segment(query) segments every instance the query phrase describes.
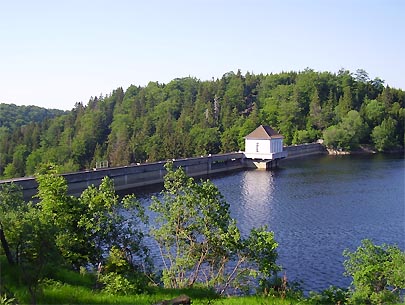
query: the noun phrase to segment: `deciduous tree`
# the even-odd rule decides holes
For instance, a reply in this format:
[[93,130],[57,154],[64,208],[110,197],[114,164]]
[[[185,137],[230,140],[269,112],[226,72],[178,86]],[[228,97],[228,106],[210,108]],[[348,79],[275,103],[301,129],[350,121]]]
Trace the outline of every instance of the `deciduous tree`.
[[348,258],[344,263],[346,271],[346,275],[352,277],[353,293],[350,300],[355,304],[393,304],[399,301],[400,291],[405,288],[405,253],[396,246],[383,245],[379,246],[374,244],[369,240],[363,240],[361,246],[356,249],[353,253],[345,249],[344,256]]
[[249,283],[253,276],[264,278],[270,277],[278,268],[275,262],[277,255],[277,244],[272,233],[262,229],[253,230],[246,240],[242,239],[235,222],[230,216],[228,205],[216,187],[209,181],[195,182],[193,178],[188,177],[181,168],[174,170],[172,163],[166,163],[167,172],[164,183],[164,190],[160,197],[154,197],[150,208],[156,215],[155,224],[151,230],[151,234],[158,244],[163,264],[163,279],[165,287],[176,288],[191,287],[197,282],[216,289],[219,293],[224,293],[230,289],[239,289]]

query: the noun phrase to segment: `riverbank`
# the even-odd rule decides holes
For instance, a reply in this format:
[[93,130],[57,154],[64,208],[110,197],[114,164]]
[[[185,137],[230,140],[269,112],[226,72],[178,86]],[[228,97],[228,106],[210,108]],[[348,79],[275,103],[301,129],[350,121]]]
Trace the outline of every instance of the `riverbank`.
[[[347,151],[339,149],[339,150],[327,148],[326,149],[329,155],[345,155],[366,154],[374,154],[379,153],[372,145],[362,144],[357,149],[349,151]],[[389,151],[385,151],[384,154],[395,154],[404,153],[405,151],[402,147],[397,149],[393,149]]]

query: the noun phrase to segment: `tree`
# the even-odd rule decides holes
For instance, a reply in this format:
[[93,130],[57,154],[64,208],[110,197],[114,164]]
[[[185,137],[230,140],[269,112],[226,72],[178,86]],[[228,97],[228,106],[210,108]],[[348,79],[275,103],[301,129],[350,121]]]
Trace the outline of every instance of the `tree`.
[[122,249],[128,252],[133,259],[130,263],[133,264],[136,260],[145,266],[148,250],[142,245],[144,236],[139,227],[140,224],[145,225],[147,220],[143,208],[133,195],[126,195],[120,200],[115,191],[113,180],[105,176],[98,187],[92,186],[83,191],[79,199],[80,205],[84,206],[84,212],[79,216],[78,227],[84,229],[86,240],[89,244],[88,251],[89,260],[88,263],[96,264],[105,262],[105,254],[113,248]]
[[7,259],[8,263],[11,265],[15,264],[15,259],[12,254],[10,244],[6,236],[7,231],[12,228],[13,224],[11,220],[13,218],[13,214],[17,212],[23,200],[22,196],[21,187],[13,183],[9,183],[0,185],[0,239],[2,247]]
[[318,91],[316,88],[314,92],[312,95],[311,100],[309,106],[309,120],[312,126],[317,128],[318,129],[322,129],[320,128],[324,127],[322,117],[322,111],[319,96]]
[[218,128],[213,128],[203,129],[195,125],[190,131],[190,137],[192,140],[195,155],[202,155],[215,154],[219,152],[220,141]]
[[244,82],[242,76],[240,75],[240,71],[238,71],[238,74],[230,73],[224,74],[223,78],[227,84],[226,89],[224,95],[224,103],[230,106],[231,109],[237,109],[238,112],[243,111],[245,106],[244,99]]
[[37,150],[33,150],[28,156],[26,162],[26,170],[25,170],[27,175],[33,175],[36,171],[37,167],[41,164],[42,160],[43,150],[41,149],[35,149]]
[[232,127],[224,131],[221,135],[221,152],[223,153],[239,151],[241,148],[239,145],[239,139],[241,131],[241,127],[235,126]]
[[347,148],[347,142],[348,144],[349,140],[347,137],[347,135],[344,130],[335,125],[328,127],[324,132],[323,135],[324,142],[327,147],[334,149],[342,150]]
[[297,144],[310,143],[316,141],[319,137],[321,133],[321,132],[316,130],[312,128],[309,128],[305,130],[296,130],[293,137],[292,144]]
[[78,226],[79,217],[86,212],[84,206],[80,204],[79,200],[75,197],[67,195],[68,186],[66,180],[59,174],[59,170],[57,166],[50,164],[46,164],[41,167],[36,175],[36,180],[38,184],[38,192],[36,196],[39,200],[38,205],[41,212],[41,221],[49,225],[52,229],[54,235],[55,243],[65,261],[77,269],[81,266],[85,265],[89,260],[89,254],[90,245],[84,230]]
[[362,245],[353,252],[345,250],[343,255],[348,258],[344,263],[346,271],[345,275],[353,277],[353,293],[350,300],[355,304],[392,304],[399,301],[400,291],[405,288],[405,252],[401,251],[397,246],[381,245],[383,246],[374,245],[371,240],[362,240]]
[[362,110],[363,110],[365,119],[366,119],[370,126],[375,126],[381,124],[381,123],[384,118],[386,114],[386,112],[385,107],[383,103],[375,99],[374,100],[370,100],[366,99],[364,102]]
[[381,124],[375,127],[372,131],[371,136],[376,149],[381,152],[382,151],[386,151],[394,148],[399,144],[395,136],[395,128],[398,122],[389,117],[383,120]]
[[3,184],[0,190],[0,236],[2,247],[7,258],[9,264],[18,264],[20,280],[27,286],[30,294],[32,303],[35,304],[38,288],[39,279],[44,275],[45,266],[59,261],[59,253],[55,247],[54,238],[54,230],[49,224],[42,221],[41,212],[36,204],[24,202],[21,189],[17,186],[13,184]]
[[347,86],[343,88],[343,94],[340,98],[338,104],[335,108],[335,111],[337,116],[339,120],[341,120],[346,116],[349,111],[353,109],[353,105],[351,87]]
[[291,144],[295,130],[299,129],[299,125],[300,115],[299,116],[300,108],[298,102],[294,100],[284,102],[280,107],[279,112],[279,121],[278,125],[284,137],[285,144]]
[[323,134],[324,140],[326,145],[331,148],[336,149],[350,150],[358,146],[363,136],[364,138],[365,127],[361,118],[358,112],[353,110],[347,113],[347,115],[343,119],[338,125],[334,125],[325,130]]
[[[116,194],[112,180],[107,177],[103,179],[99,187],[91,186],[84,190],[79,198],[67,195],[67,184],[65,179],[59,175],[57,167],[50,165],[45,165],[37,175],[39,206],[41,210],[41,221],[50,225],[53,229],[55,237],[55,243],[64,260],[76,269],[89,264],[97,265],[104,262],[106,253],[114,246],[129,250],[136,257],[145,260],[146,256],[146,251],[142,244],[143,234],[136,228],[139,222],[145,220],[143,209],[133,196],[125,196],[121,201]],[[121,209],[125,210],[126,214],[121,213]]]
[[[277,244],[274,240],[273,233],[267,232],[264,228],[253,231],[247,239],[243,240],[234,220],[230,217],[229,206],[215,186],[209,181],[195,182],[193,178],[188,177],[181,168],[174,170],[172,162],[165,165],[167,172],[164,183],[164,190],[160,197],[154,197],[150,208],[156,215],[155,225],[151,230],[151,234],[157,241],[164,267],[163,274],[164,287],[177,288],[191,287],[198,282],[208,287],[212,287],[222,294],[230,288],[239,289],[248,283],[252,276],[267,278],[274,274],[278,269],[275,263],[277,256]],[[252,269],[253,265],[257,269]]]
[[[230,151],[243,149],[245,132],[262,124],[270,125],[284,135],[285,144],[297,143],[303,140],[314,138],[313,129],[323,132],[331,126],[338,126],[351,110],[359,111],[367,129],[361,140],[365,144],[372,144],[371,131],[389,117],[397,121],[394,132],[399,145],[404,146],[405,112],[405,94],[403,90],[385,87],[380,79],[370,80],[366,71],[358,69],[354,75],[343,69],[337,74],[306,69],[301,72],[285,72],[267,75],[247,73],[245,78],[240,71],[227,73],[220,79],[209,81],[200,81],[190,77],[175,79],[166,84],[151,82],[145,87],[131,86],[125,91],[119,87],[109,95],[91,98],[86,106],[79,102],[71,112],[56,112],[27,107],[0,105],[0,176],[13,177],[32,174],[40,163],[57,163],[64,172],[93,168],[96,161],[108,160],[111,166],[124,166],[135,162],[158,161],[170,158],[191,157],[200,155],[205,151]],[[215,140],[210,140],[211,134]]]
[[16,173],[15,173],[17,177],[23,177],[25,174],[26,160],[29,153],[28,149],[26,145],[20,144],[15,149],[13,156],[13,165],[15,169]]
[[336,116],[334,112],[335,104],[335,96],[332,90],[331,91],[330,89],[329,94],[327,99],[322,106],[321,111],[321,118],[323,123],[324,121],[324,128],[325,128],[332,125],[337,123]]

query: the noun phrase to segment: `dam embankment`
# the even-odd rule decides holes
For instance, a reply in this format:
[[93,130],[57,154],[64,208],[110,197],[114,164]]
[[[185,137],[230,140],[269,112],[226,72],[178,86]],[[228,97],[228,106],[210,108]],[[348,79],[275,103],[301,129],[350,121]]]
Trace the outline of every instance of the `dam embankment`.
[[[90,185],[99,185],[102,179],[107,176],[114,180],[115,187],[117,191],[143,187],[161,183],[166,173],[164,166],[167,161],[159,161],[161,162],[147,163],[120,167],[106,168],[63,174],[68,184],[68,193],[71,195],[78,195]],[[246,159],[243,152],[232,153],[213,155],[191,158],[173,160],[174,166],[183,168],[190,177],[200,177],[229,172],[238,170],[242,170],[250,166],[253,163]],[[310,155],[327,153],[326,149],[320,143],[312,143],[300,145],[283,147],[288,153],[287,160]],[[13,182],[21,186],[23,190],[24,198],[28,200],[37,193],[37,183],[34,177],[20,178],[0,181],[0,184],[4,183]]]
[[288,153],[288,155],[287,159],[292,159],[300,157],[319,154],[327,154],[328,152],[326,148],[322,144],[318,143],[305,143],[307,144],[296,145],[286,146],[282,149]]

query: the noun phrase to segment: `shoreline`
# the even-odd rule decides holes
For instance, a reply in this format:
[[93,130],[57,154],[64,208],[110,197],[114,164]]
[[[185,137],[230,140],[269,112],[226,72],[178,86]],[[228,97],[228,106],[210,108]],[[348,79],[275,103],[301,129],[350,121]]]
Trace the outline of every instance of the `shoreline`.
[[380,152],[375,149],[375,148],[368,145],[361,145],[356,149],[351,151],[339,150],[332,149],[326,148],[327,151],[329,155],[347,155],[376,154],[394,154],[405,153],[405,152],[404,148],[400,148],[387,151]]

